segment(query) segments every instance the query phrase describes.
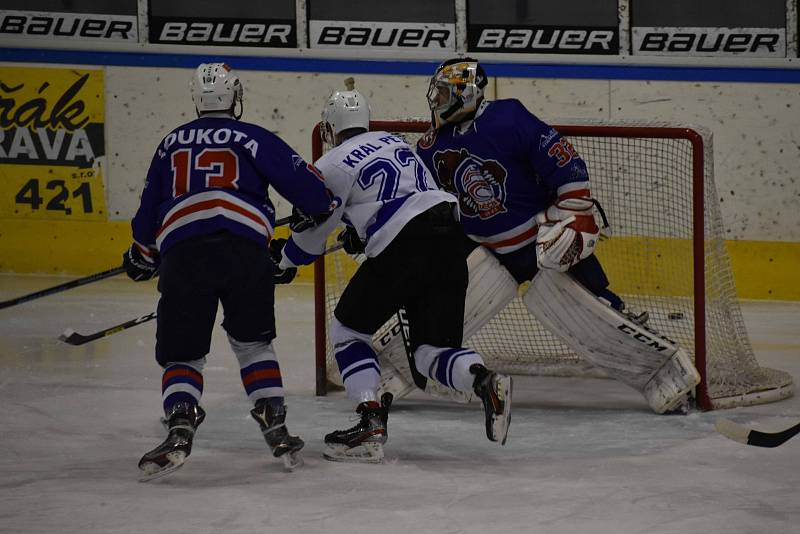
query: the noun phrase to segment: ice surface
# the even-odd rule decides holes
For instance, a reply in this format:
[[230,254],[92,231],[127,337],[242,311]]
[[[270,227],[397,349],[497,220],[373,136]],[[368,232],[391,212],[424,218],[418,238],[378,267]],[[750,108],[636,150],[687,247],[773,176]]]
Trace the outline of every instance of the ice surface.
[[[721,437],[712,427],[719,416],[767,430],[783,429],[800,421],[800,401],[797,397],[775,404],[683,416],[654,416],[638,394],[611,380],[519,377],[516,382],[513,420],[506,448],[486,441],[479,404],[457,405],[418,394],[395,403],[389,422],[388,461],[382,465],[356,465],[326,462],[321,456],[324,433],[351,425],[352,406],[340,391],[322,399],[314,396],[312,293],[310,286],[278,287],[278,352],[287,391],[289,429],[306,438],[305,465],[291,474],[269,455],[242,389],[236,361],[218,324],[206,370],[203,404],[209,416],[199,429],[192,455],[180,471],[148,484],[137,483],[139,457],[163,438],[160,416],[160,369],[153,360],[154,321],[75,348],[56,340],[67,327],[87,334],[153,311],[157,297],[154,282],[137,284],[118,277],[0,311],[0,533],[287,533],[364,534],[547,533],[591,534],[800,533],[800,437],[774,450],[748,447]],[[743,310],[756,352],[761,363],[788,371],[800,382],[800,303],[746,302]],[[0,299],[7,299],[64,282],[61,278],[1,275]]]

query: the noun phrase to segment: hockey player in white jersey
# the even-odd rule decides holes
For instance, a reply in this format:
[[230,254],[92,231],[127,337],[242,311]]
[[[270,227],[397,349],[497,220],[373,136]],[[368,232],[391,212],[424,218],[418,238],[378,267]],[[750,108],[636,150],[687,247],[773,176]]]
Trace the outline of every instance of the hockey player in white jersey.
[[427,378],[463,392],[474,392],[483,401],[487,438],[505,445],[510,421],[512,378],[488,370],[479,354],[461,346],[467,267],[461,249],[462,230],[458,222],[456,198],[436,187],[424,165],[402,138],[383,131],[368,132],[370,111],[365,97],[356,90],[334,92],[326,102],[321,116],[325,140],[335,147],[314,163],[329,190],[342,202],[325,224],[292,235],[284,247],[278,268],[287,269],[310,263],[324,252],[327,237],[341,222],[347,225],[340,237],[349,253],[361,252],[367,257],[346,287],[334,311],[330,334],[336,359],[348,397],[355,402],[360,421],[354,427],[326,434],[324,458],[335,461],[381,462],[387,435],[387,420],[391,395],[379,399],[380,368],[372,342],[373,334],[404,306],[410,326],[410,344],[418,372]]

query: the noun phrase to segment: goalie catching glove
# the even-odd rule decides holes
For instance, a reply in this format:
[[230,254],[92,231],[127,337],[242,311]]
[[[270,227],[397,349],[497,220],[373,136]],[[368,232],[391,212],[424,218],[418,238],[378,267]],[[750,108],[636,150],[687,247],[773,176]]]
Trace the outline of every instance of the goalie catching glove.
[[593,210],[595,201],[587,198],[569,198],[557,202],[546,210],[537,214],[536,219],[539,226],[536,245],[537,261],[539,269],[551,269],[562,272],[589,256],[593,253],[600,235],[600,229],[595,220]]
[[273,280],[275,284],[287,284],[291,282],[297,274],[297,267],[289,267],[282,270],[279,265],[282,259],[282,255],[283,249],[287,242],[287,240],[283,238],[273,238],[269,244],[269,251],[270,257],[273,263]]
[[136,243],[133,243],[126,252],[123,253],[123,267],[125,268],[127,276],[132,280],[137,281],[146,281],[156,276],[159,266],[159,262],[158,253],[150,249],[142,247]]

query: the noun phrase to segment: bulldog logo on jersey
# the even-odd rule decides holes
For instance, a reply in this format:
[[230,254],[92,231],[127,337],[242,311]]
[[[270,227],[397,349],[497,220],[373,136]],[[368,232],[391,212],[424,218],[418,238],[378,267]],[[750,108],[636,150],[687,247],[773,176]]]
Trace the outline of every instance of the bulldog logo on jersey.
[[434,166],[440,183],[445,190],[457,195],[461,211],[464,216],[488,219],[499,213],[507,212],[505,205],[506,195],[505,183],[508,171],[498,162],[494,160],[484,160],[469,153],[465,148],[458,150],[449,150],[437,151],[433,157]]

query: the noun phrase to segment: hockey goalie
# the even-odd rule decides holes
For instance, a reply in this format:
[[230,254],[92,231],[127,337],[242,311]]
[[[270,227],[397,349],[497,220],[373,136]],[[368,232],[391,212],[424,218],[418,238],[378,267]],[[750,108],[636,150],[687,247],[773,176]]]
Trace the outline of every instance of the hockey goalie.
[[[665,413],[681,408],[701,378],[688,353],[676,343],[648,327],[646,314],[635,315],[625,308],[624,301],[609,288],[609,282],[594,252],[601,235],[595,213],[602,215],[603,227],[609,226],[592,195],[587,167],[569,141],[514,99],[488,101],[482,95],[488,79],[478,62],[469,58],[456,58],[439,65],[430,82],[428,97],[432,127],[417,143],[417,152],[441,187],[456,195],[468,244],[469,283],[465,304],[464,337],[465,341],[512,301],[522,283],[531,281],[521,298],[529,312],[586,362],[641,392],[654,412]],[[420,379],[407,358],[402,339],[391,339],[378,354],[384,364],[383,388],[400,398],[416,386],[437,394],[438,386]]]

